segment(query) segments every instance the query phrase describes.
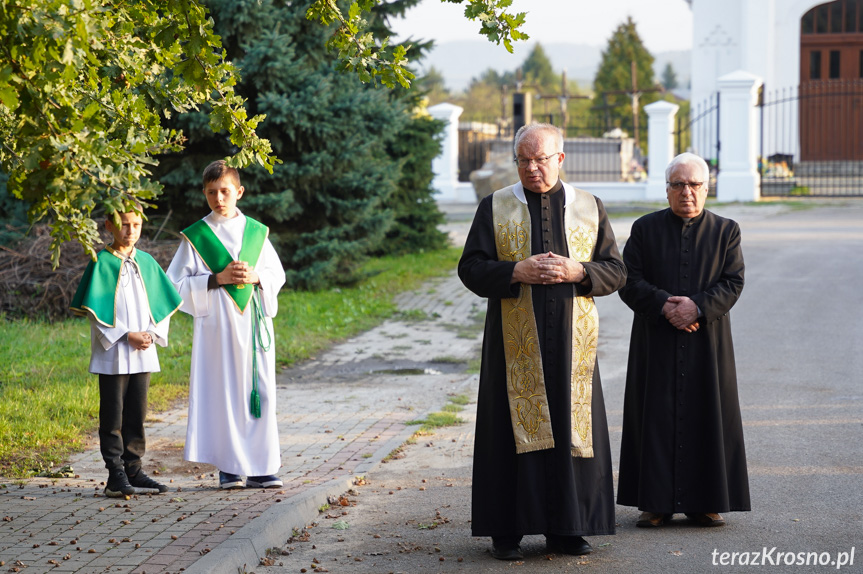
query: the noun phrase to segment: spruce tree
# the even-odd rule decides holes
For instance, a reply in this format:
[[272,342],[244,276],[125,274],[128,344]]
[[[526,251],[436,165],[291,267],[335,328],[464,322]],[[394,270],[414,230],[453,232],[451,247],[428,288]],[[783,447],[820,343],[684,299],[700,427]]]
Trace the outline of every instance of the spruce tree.
[[667,90],[672,90],[678,87],[679,83],[678,82],[676,73],[671,63],[672,62],[668,62],[665,67],[663,71],[661,80],[663,87]]
[[550,60],[541,45],[537,43],[523,63],[521,67],[524,81],[528,84],[536,86],[540,92],[552,92],[557,93],[560,89],[560,78],[554,71]]
[[[635,22],[630,17],[616,28],[608,42],[607,48],[603,51],[601,62],[594,80],[594,90],[596,101],[607,104],[611,109],[594,109],[594,116],[603,123],[609,117],[613,118],[611,125],[605,124],[605,128],[622,127],[626,130],[632,130],[633,122],[632,98],[630,93],[633,87],[632,65],[633,61],[638,90],[652,89],[656,86],[653,71],[654,58],[644,46],[637,32]],[[647,117],[643,110],[643,106],[659,99],[658,92],[643,92],[639,98],[639,113],[640,137],[642,149],[646,147]]]
[[390,141],[387,150],[391,157],[401,162],[401,175],[391,199],[394,221],[393,225],[386,234],[385,241],[372,252],[379,255],[395,255],[442,248],[447,244],[447,236],[437,228],[445,220],[433,198],[434,190],[430,187],[434,175],[431,169],[432,160],[441,152],[437,136],[442,128],[442,123],[425,114],[418,114],[409,120],[397,137]]
[[[239,204],[240,209],[270,226],[272,239],[286,269],[289,286],[315,288],[356,280],[360,263],[371,253],[387,252],[385,242],[403,211],[400,188],[407,162],[397,143],[413,122],[404,89],[392,91],[361,83],[356,76],[336,71],[332,57],[324,48],[329,31],[304,17],[309,2],[207,0],[227,56],[240,70],[241,80],[235,90],[246,99],[249,114],[267,114],[257,131],[270,140],[275,154],[283,163],[276,165],[272,174],[255,167],[241,171],[245,194]],[[205,116],[200,112],[180,115],[176,120],[190,139],[185,155],[163,158],[158,174],[165,187],[164,204],[173,210],[174,226],[185,227],[208,211],[201,192],[200,173],[209,162],[230,154],[231,142],[205,131]],[[431,167],[427,184],[421,192],[430,197]],[[426,207],[441,217],[433,203]]]
[[[433,179],[432,162],[441,149],[438,137],[445,127],[444,123],[431,117],[422,110],[428,95],[429,87],[420,82],[408,90],[396,89],[391,92],[390,97],[403,103],[410,112],[410,118],[398,135],[387,147],[390,157],[400,162],[401,174],[390,202],[393,210],[394,224],[385,237],[385,241],[372,252],[378,255],[397,255],[412,252],[442,248],[447,245],[448,237],[437,228],[445,220],[433,197],[435,191],[431,185]],[[391,36],[390,22],[393,17],[404,17],[407,10],[418,4],[421,0],[390,0],[381,3],[374,8],[369,23],[370,29],[379,41]],[[432,42],[412,39],[404,43],[413,62],[420,59],[432,48]]]

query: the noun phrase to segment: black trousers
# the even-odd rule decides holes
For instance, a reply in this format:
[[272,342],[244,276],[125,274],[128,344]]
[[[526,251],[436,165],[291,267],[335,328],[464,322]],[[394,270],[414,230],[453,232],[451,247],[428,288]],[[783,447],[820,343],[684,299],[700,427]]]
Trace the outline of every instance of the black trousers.
[[125,375],[99,375],[100,401],[100,416],[99,427],[100,449],[108,470],[123,469],[130,475],[136,474],[141,467],[141,459],[144,455],[146,447],[145,442],[144,423],[147,412],[147,398],[150,379],[150,372]]

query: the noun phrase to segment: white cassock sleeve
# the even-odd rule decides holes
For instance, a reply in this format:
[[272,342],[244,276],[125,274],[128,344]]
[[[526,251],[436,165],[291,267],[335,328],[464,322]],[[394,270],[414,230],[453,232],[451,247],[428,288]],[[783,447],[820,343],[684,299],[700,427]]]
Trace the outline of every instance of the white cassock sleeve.
[[160,346],[167,347],[168,343],[168,337],[170,322],[170,315],[158,323],[154,324],[151,318],[150,327],[146,330],[156,335],[155,336],[154,342]]
[[209,314],[208,280],[212,273],[197,255],[188,240],[183,239],[168,269],[166,274],[178,291],[183,300],[180,310],[195,317],[203,317]]
[[115,326],[111,327],[100,323],[96,320],[91,313],[87,313],[92,327],[95,331],[95,336],[102,347],[106,352],[110,349],[119,341],[124,337],[128,330],[124,323],[120,323],[115,320]]
[[285,282],[285,274],[281,263],[269,239],[267,239],[263,246],[262,251],[255,269],[259,277],[261,298],[264,315],[271,318],[276,316],[278,309],[278,303],[277,296],[281,288]]

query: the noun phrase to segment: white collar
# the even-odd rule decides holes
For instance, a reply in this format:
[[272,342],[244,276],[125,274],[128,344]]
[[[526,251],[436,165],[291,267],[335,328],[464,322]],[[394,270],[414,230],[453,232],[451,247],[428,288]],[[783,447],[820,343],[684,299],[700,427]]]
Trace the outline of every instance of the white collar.
[[241,211],[236,207],[236,215],[232,218],[227,218],[216,212],[212,210],[209,215],[204,218],[214,225],[220,225],[237,220],[239,220],[244,217]]
[[[568,207],[575,197],[575,189],[569,184],[565,182],[560,182],[562,183],[565,195],[565,203],[564,207]],[[516,198],[523,204],[527,204],[524,187],[520,181],[513,186],[512,191]]]

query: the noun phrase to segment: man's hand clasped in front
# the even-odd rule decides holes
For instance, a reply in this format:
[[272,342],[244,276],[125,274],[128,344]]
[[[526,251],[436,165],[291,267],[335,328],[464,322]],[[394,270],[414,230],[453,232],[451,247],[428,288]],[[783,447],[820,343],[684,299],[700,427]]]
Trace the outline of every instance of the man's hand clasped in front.
[[549,252],[532,256],[517,263],[513,272],[512,283],[539,284],[578,283],[585,280],[586,272],[583,264],[568,257]]
[[689,333],[693,333],[698,330],[699,326],[698,317],[698,307],[690,298],[683,296],[672,296],[667,300],[662,309],[663,316],[670,322],[672,326],[680,330],[684,330]]

